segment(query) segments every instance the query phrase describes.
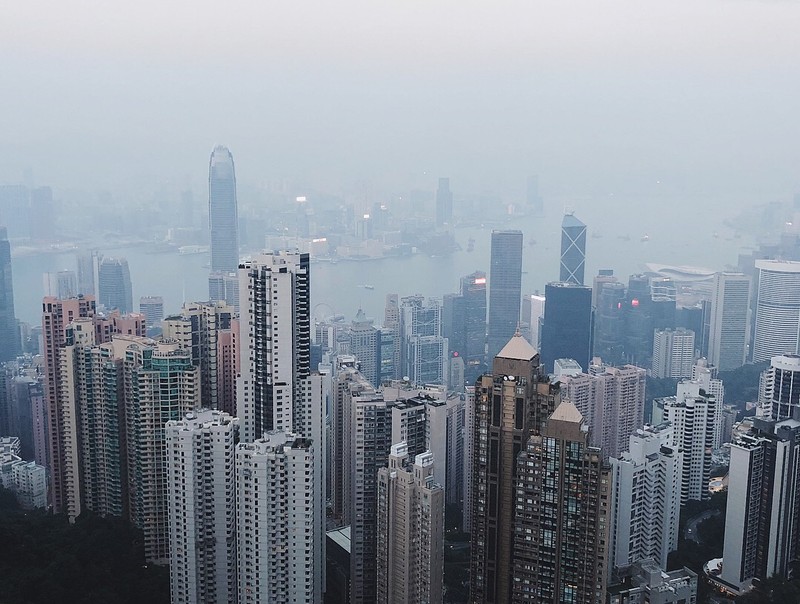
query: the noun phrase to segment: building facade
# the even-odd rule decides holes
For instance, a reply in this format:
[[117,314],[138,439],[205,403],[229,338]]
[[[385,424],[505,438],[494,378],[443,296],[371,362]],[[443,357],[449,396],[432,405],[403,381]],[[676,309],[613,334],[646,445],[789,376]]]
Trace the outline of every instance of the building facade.
[[749,276],[739,273],[720,272],[714,276],[709,327],[708,348],[708,362],[723,371],[733,370],[743,365],[745,361],[749,333],[748,326],[748,316],[750,305],[751,282]]
[[560,274],[559,281],[580,285],[584,285],[585,262],[586,252],[586,225],[570,213],[564,216],[561,227],[561,241]]
[[523,233],[518,230],[494,230],[491,236],[491,252],[489,282],[488,339],[488,358],[493,359],[514,334],[520,320],[522,265],[522,255]]
[[752,349],[752,361],[756,363],[769,360],[772,356],[800,353],[800,262],[769,260],[756,260],[755,265],[758,272],[756,295],[754,333]]

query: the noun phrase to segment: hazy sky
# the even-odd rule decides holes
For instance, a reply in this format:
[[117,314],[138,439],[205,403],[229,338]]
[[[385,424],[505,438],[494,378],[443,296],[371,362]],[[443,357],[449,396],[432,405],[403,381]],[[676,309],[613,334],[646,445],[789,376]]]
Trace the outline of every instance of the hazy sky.
[[783,199],[800,188],[800,2],[732,0],[652,1],[559,0],[506,2],[485,0],[274,2],[143,0],[135,2],[29,0],[4,3],[0,24],[0,182],[18,181],[24,169],[31,169],[37,182],[67,187],[149,190],[170,181],[202,187],[210,151],[217,141],[233,149],[240,179],[254,184],[288,177],[336,192],[353,190],[363,181],[388,191],[433,183],[434,176],[451,175],[455,190],[521,192],[526,174],[539,172],[544,192],[559,195],[647,194],[656,185],[676,194],[730,197],[731,201]]

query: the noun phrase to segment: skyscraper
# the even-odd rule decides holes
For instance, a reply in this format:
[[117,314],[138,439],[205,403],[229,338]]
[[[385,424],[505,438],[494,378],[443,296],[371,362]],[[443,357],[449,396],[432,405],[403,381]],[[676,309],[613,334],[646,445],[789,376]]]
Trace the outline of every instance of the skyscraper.
[[381,332],[373,326],[373,319],[368,319],[360,307],[350,327],[350,353],[357,358],[361,372],[376,388],[380,383],[381,347]]
[[711,305],[708,350],[708,361],[722,371],[736,369],[744,364],[748,334],[747,328],[751,286],[749,277],[740,273],[723,272],[715,274]]
[[800,450],[800,425],[796,417],[778,422],[754,418],[752,429],[731,443],[731,457],[725,526],[721,580],[736,593],[749,588],[754,579],[763,581],[776,575],[785,578],[789,577],[797,555],[797,545],[800,535],[797,500]]
[[400,315],[401,353],[403,376],[408,377],[413,384],[421,385],[428,384],[446,384],[448,376],[449,348],[448,340],[442,335],[442,306],[438,299],[425,299],[421,296],[408,296],[401,299]]
[[43,275],[44,291],[44,296],[53,296],[61,299],[65,299],[75,297],[79,294],[76,273],[70,270],[63,270],[56,272],[48,272]]
[[523,234],[518,230],[494,230],[491,236],[491,265],[489,279],[488,340],[488,358],[493,359],[514,334],[520,320]]
[[668,554],[677,548],[678,542],[683,455],[680,449],[673,447],[673,427],[667,423],[656,426],[646,426],[637,430],[631,437],[627,450],[619,456],[609,459],[614,475],[611,508],[613,517],[610,526],[611,548],[611,562],[614,568],[620,569],[648,558],[653,558],[662,568],[666,568]]
[[238,438],[238,419],[219,411],[206,410],[196,413],[188,413],[183,419],[166,422],[166,460],[169,495],[171,600],[173,604],[220,604],[237,601],[237,589],[236,558],[237,554],[236,519],[235,449]]
[[449,178],[443,177],[438,180],[438,187],[436,193],[436,226],[440,227],[446,224],[452,224],[453,202],[453,197],[449,187]]
[[513,576],[508,578],[498,576],[498,583],[505,584],[512,578],[512,599],[499,592],[496,599],[477,600],[473,594],[473,602],[571,602],[577,604],[599,604],[605,602],[609,545],[611,474],[598,449],[590,446],[580,413],[570,401],[562,401],[548,419],[540,435],[534,434],[527,439],[518,458],[513,500],[517,507],[513,524],[498,526],[498,533],[510,533],[513,525]]
[[481,377],[475,385],[474,416],[469,423],[473,432],[467,436],[471,441],[471,520],[470,602],[511,603],[516,553],[514,535],[517,513],[517,469],[521,467],[515,460],[532,434],[537,434],[560,400],[557,387],[551,385],[540,369],[539,356],[530,344],[517,332],[494,359],[492,373]]
[[758,270],[757,295],[755,313],[755,326],[752,350],[752,360],[756,363],[768,360],[773,356],[789,354],[798,354],[800,350],[800,262],[769,260],[756,260],[755,265]]
[[98,272],[99,303],[109,310],[118,309],[122,314],[133,312],[133,304],[131,278],[127,260],[123,258],[116,258],[105,257],[100,262]]
[[626,289],[623,283],[616,282],[602,283],[598,294],[595,315],[595,327],[593,355],[600,357],[607,363],[613,365],[618,365],[624,363],[625,323],[625,309]]
[[318,501],[321,495],[316,492],[325,483],[316,473],[315,459],[320,455],[309,440],[289,432],[269,431],[253,442],[239,444],[236,451],[236,489],[238,560],[238,600],[241,604],[304,603],[320,603],[322,599],[324,569],[324,522],[319,516]]
[[682,329],[656,329],[654,333],[654,340],[652,362],[652,376],[658,378],[690,378],[695,356],[695,335],[693,331],[681,328]]
[[145,316],[148,331],[153,330],[161,331],[161,322],[164,318],[164,305],[162,296],[142,296],[139,301],[139,312]]
[[212,152],[209,164],[209,223],[211,238],[211,270],[227,273],[237,270],[239,263],[238,232],[238,217],[235,168],[232,153],[225,147],[218,144]]
[[763,373],[760,386],[759,401],[766,417],[779,421],[793,418],[796,410],[800,410],[800,355],[780,355],[772,357],[770,365]]
[[0,227],[0,362],[11,360],[19,353],[20,342],[18,324],[15,316],[13,291],[12,268],[10,245],[5,227]]
[[[461,278],[460,293],[446,295],[443,300],[442,315],[442,335],[448,339],[448,349],[451,355],[455,354],[463,360],[465,368],[465,379],[468,384],[472,384],[485,368],[486,314],[486,275],[481,270]],[[457,388],[463,384],[451,384],[451,388]]]
[[565,214],[562,221],[560,275],[559,281],[581,285],[584,285],[585,260],[586,252],[586,225],[572,214]]
[[392,445],[388,467],[378,470],[377,551],[377,603],[387,604],[406,602],[443,602],[444,545],[444,488],[434,482],[433,469],[436,460],[429,451],[416,455],[412,465],[405,442]]
[[545,293],[546,301],[542,331],[541,362],[546,371],[552,371],[555,359],[566,358],[574,359],[585,369],[589,367],[592,345],[592,327],[591,288],[571,283],[555,282],[546,284]]

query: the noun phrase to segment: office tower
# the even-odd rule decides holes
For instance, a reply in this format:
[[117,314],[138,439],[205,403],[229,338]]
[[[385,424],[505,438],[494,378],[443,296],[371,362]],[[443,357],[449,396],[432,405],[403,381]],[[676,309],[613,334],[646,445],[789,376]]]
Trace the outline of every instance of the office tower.
[[566,214],[562,220],[561,239],[560,282],[584,285],[584,280],[586,249],[586,225],[572,214]]
[[303,402],[300,398],[300,382],[310,376],[310,267],[308,254],[284,251],[261,255],[243,264],[240,273],[240,291],[247,292],[247,299],[242,301],[240,318],[242,355],[239,381],[237,385],[238,415],[242,422],[241,428],[242,442],[251,442],[265,432],[276,430],[293,431]]
[[[238,219],[235,170],[232,154],[226,147],[217,145],[211,155],[209,165],[209,223],[211,238],[211,272],[218,271],[225,273],[235,272],[239,265],[238,230]],[[220,300],[212,295],[212,300]]]
[[399,299],[397,294],[386,294],[383,326],[381,328],[381,381],[389,379],[400,379],[401,375],[401,348]]
[[287,431],[266,431],[262,437],[252,442],[238,444],[236,451],[236,492],[238,556],[238,601],[243,604],[302,603],[317,603],[322,601],[324,566],[323,544],[324,532],[313,525],[317,520],[317,489],[325,483],[315,473],[315,459],[319,454],[309,440]]
[[408,377],[412,384],[420,385],[429,384],[446,384],[447,368],[449,360],[449,349],[448,340],[442,336],[441,327],[441,302],[436,299],[425,299],[418,295],[401,298],[400,316],[401,353],[403,376]]
[[238,438],[238,419],[220,411],[204,410],[197,413],[188,413],[183,419],[167,422],[165,429],[166,437],[166,460],[169,495],[170,561],[171,603],[176,604],[228,603],[237,601],[237,585],[236,496],[235,449]]
[[672,447],[683,451],[683,474],[681,482],[681,505],[690,500],[706,500],[710,498],[708,486],[711,475],[712,455],[718,413],[717,404],[713,396],[700,393],[700,386],[698,382],[684,381],[679,383],[676,396],[654,400],[655,406],[663,409],[663,413],[656,414],[654,409],[653,423],[664,421],[670,422],[674,429],[674,437]]
[[528,205],[532,212],[540,215],[543,211],[543,200],[539,191],[538,175],[532,175],[527,177],[526,182],[526,200]]
[[434,482],[433,469],[436,461],[430,451],[416,455],[412,465],[406,443],[392,444],[388,467],[378,470],[377,551],[377,603],[443,602],[444,546],[444,489]]
[[27,238],[30,234],[30,192],[27,186],[21,185],[0,185],[0,223],[6,226],[8,230],[8,237],[15,238]]
[[[610,513],[611,474],[598,449],[590,446],[582,417],[575,406],[568,401],[562,401],[542,428],[542,433],[530,436],[524,444],[517,460],[517,472],[512,499],[517,507],[513,524],[498,526],[498,532],[509,534],[504,538],[511,538],[509,527],[513,526],[512,595],[509,600],[507,590],[499,591],[496,599],[479,600],[472,594],[473,601],[520,602],[568,602],[592,604],[605,602]],[[497,576],[497,583],[506,588],[510,577]]]
[[96,253],[91,252],[77,255],[77,281],[78,293],[87,296],[97,296],[96,287],[96,280],[97,258]]
[[654,339],[652,361],[652,377],[678,379],[691,377],[695,356],[695,335],[693,331],[682,329],[657,329],[654,333]]
[[200,408],[200,380],[199,369],[193,365],[190,353],[180,347],[179,343],[150,341],[126,348],[123,369],[126,396],[125,407],[125,424],[127,447],[128,507],[132,523],[143,531],[145,556],[149,562],[166,565],[169,561],[170,535],[168,502],[169,496],[165,426],[169,420],[178,420]]
[[77,277],[75,272],[70,270],[63,270],[56,272],[48,272],[43,275],[44,295],[56,297],[62,299],[72,298],[78,295]]
[[117,309],[122,313],[128,313],[133,312],[132,289],[130,274],[127,260],[123,258],[118,259],[105,257],[100,262],[98,270],[98,282],[99,296],[98,303],[104,306],[107,310]]
[[139,301],[139,312],[144,315],[148,331],[154,330],[161,331],[161,323],[164,318],[164,311],[163,298],[160,296],[142,296]]
[[722,567],[720,578],[728,589],[739,593],[749,588],[754,580],[765,580],[774,576],[788,578],[795,562],[798,537],[798,512],[796,498],[800,473],[797,460],[800,456],[800,430],[796,417],[778,422],[754,418],[752,430],[732,441]]
[[766,361],[776,355],[797,354],[800,350],[800,262],[769,260],[758,260],[754,263],[758,273],[755,313],[755,325],[752,349],[752,359],[754,363]]
[[678,543],[683,455],[681,450],[673,448],[674,428],[667,423],[656,426],[644,426],[631,435],[628,449],[620,455],[609,460],[613,474],[611,506],[612,516],[610,536],[612,570],[621,569],[649,558],[653,559],[663,568],[667,568],[668,554],[677,549]]
[[440,227],[447,224],[452,225],[453,219],[453,196],[450,190],[450,178],[443,177],[438,179],[438,187],[436,193],[436,226]]
[[650,366],[650,358],[652,353],[654,329],[653,312],[653,301],[648,277],[644,275],[630,275],[629,280],[625,305],[625,337],[624,348],[626,361],[634,365],[646,367]]
[[12,270],[11,252],[6,227],[0,227],[0,362],[11,360],[20,352],[18,323],[15,316],[14,305]]
[[571,283],[555,282],[546,284],[545,293],[546,303],[542,330],[541,363],[547,372],[551,371],[555,360],[561,358],[572,358],[584,368],[589,366],[592,347],[592,325],[591,288]]
[[759,400],[764,416],[779,421],[794,418],[794,409],[800,409],[800,356],[794,355],[781,355],[772,357],[770,365],[763,373],[763,378],[760,384]]
[[592,307],[599,307],[599,296],[603,288],[607,284],[616,283],[620,281],[614,275],[614,271],[611,269],[599,269],[598,274],[593,278],[592,289]]
[[520,321],[522,261],[522,250],[523,236],[520,230],[493,230],[491,237],[491,266],[489,279],[488,340],[488,358],[493,359],[513,335]]
[[600,449],[605,459],[618,456],[627,449],[630,436],[643,425],[646,379],[646,370],[630,365],[619,367],[610,367],[595,360],[600,364],[592,363],[587,374],[574,371],[558,376],[563,399],[571,401],[578,409],[589,429],[590,443]]
[[58,239],[55,226],[56,211],[53,199],[52,189],[48,186],[33,188],[30,192],[30,233],[31,239],[46,242],[51,242]]
[[358,312],[350,327],[350,352],[358,360],[361,373],[376,387],[380,385],[380,366],[381,362],[380,331],[374,327],[373,320],[367,318],[360,307]]
[[721,272],[714,275],[714,280],[709,327],[708,352],[709,362],[723,371],[736,369],[744,364],[747,346],[749,305],[750,301],[750,277],[740,273]]
[[690,604],[697,601],[698,578],[696,573],[685,567],[667,572],[654,560],[648,559],[636,563],[626,570],[621,583],[608,586],[608,604],[623,604],[645,602],[652,604]]
[[[65,482],[64,449],[65,432],[62,412],[63,404],[60,393],[62,373],[59,355],[59,349],[66,343],[68,327],[75,319],[93,317],[95,313],[95,302],[92,296],[64,300],[51,297],[43,298],[42,330],[45,371],[45,393],[47,408],[47,425],[48,429],[47,448],[48,477],[49,481],[48,492],[54,513],[66,513],[67,494]],[[99,343],[109,338],[101,332],[95,340]]]
[[225,301],[226,299],[225,284],[226,286],[225,277],[226,273],[219,271],[212,271],[209,275],[208,281],[209,287],[209,300],[212,302]]
[[603,283],[599,292],[595,306],[595,325],[593,355],[601,358],[610,365],[618,365],[624,363],[625,325],[625,311],[626,289],[623,283],[616,282]]
[[473,432],[466,437],[472,441],[469,455],[472,459],[471,510],[470,526],[471,534],[470,597],[472,602],[510,602],[517,549],[513,537],[517,513],[516,494],[519,464],[513,463],[532,434],[538,433],[547,418],[551,415],[559,401],[557,386],[552,386],[541,370],[538,354],[518,331],[493,360],[492,374],[482,376],[475,385],[474,417],[469,422]]
[[220,399],[220,381],[227,383],[227,396],[231,397],[233,388],[230,384],[231,362],[236,363],[235,351],[228,347],[227,365],[220,356],[220,346],[230,346],[236,336],[233,332],[234,324],[235,310],[224,302],[208,303],[184,303],[180,314],[169,316],[160,323],[164,338],[179,342],[181,347],[190,351],[193,364],[200,368],[202,407],[210,409],[222,409]]
[[458,351],[465,363],[465,379],[468,384],[472,384],[485,371],[486,322],[487,308],[486,285],[487,281],[485,272],[477,271],[461,278],[461,296],[464,301],[464,350]]
[[545,305],[545,296],[537,293],[524,296],[522,302],[522,315],[523,317],[522,324],[527,324],[528,335],[530,339],[529,341],[535,349],[539,350],[541,346],[541,326],[543,321]]

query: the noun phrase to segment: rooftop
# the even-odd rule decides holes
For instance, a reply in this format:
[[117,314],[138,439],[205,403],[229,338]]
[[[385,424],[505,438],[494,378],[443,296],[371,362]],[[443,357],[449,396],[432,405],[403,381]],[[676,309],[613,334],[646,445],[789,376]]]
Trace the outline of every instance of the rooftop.
[[521,334],[518,329],[514,335],[498,354],[497,356],[502,358],[529,361],[534,358],[537,353],[533,347]]

